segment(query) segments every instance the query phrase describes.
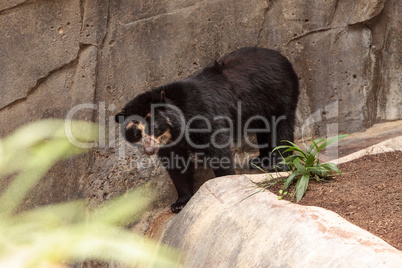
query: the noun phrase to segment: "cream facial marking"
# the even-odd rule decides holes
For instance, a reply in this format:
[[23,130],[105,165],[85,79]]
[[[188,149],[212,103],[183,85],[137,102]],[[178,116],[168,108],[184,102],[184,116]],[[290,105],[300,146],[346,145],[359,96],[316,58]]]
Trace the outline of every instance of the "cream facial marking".
[[130,121],[126,126],[126,130],[127,130],[134,126],[136,124],[132,121]]
[[[148,136],[145,132],[145,128],[146,128],[145,124],[141,122],[131,121],[126,125],[126,131],[127,131],[133,127],[135,127],[142,132],[141,133],[141,134],[143,138],[141,139],[143,140],[144,137]],[[137,141],[139,142],[136,142],[137,144],[142,141]]]
[[166,130],[163,134],[158,137],[156,137],[153,135],[148,135],[143,131],[144,135],[142,141],[142,146],[146,154],[151,155],[155,154],[159,149],[162,146],[168,143],[171,139],[171,135],[170,130]]
[[143,143],[145,146],[149,146],[158,147],[166,144],[170,141],[172,136],[171,135],[170,130],[166,130],[163,134],[158,137],[156,137],[153,135],[148,135],[143,131],[142,130],[143,139]]
[[165,131],[162,135],[157,138],[157,139],[159,146],[167,144],[171,139],[172,137],[170,131],[170,129],[169,129]]
[[145,124],[141,123],[143,122],[138,122],[130,121],[126,126],[126,130],[128,130],[134,126],[138,129],[141,130],[142,134],[146,133],[145,132]]
[[145,130],[146,126],[144,123],[140,122],[136,123],[133,124],[136,126],[140,131],[141,129],[142,134],[144,135],[145,134]]
[[140,142],[146,153],[151,155],[157,152],[160,146],[162,146],[166,144],[170,141],[172,137],[169,129],[165,131],[162,135],[156,137],[153,135],[149,135],[145,132],[146,126],[143,122],[138,122],[130,121],[126,126],[126,130],[128,130],[133,127],[135,127],[139,130],[141,131],[142,138]]
[[171,126],[172,128],[172,125],[171,121],[169,117],[166,117],[166,120],[170,127]]

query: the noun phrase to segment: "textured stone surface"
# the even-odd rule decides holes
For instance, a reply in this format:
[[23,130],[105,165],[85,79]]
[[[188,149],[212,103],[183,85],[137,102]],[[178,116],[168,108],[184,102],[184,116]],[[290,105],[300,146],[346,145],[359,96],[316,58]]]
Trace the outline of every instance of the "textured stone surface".
[[[401,90],[401,80],[397,76],[401,69],[400,53],[392,53],[391,57],[384,54],[388,45],[395,48],[393,43],[401,44],[400,37],[387,35],[385,29],[394,29],[394,24],[400,23],[400,18],[392,16],[401,9],[401,3],[397,1],[381,1],[377,0],[365,1],[328,1],[324,2],[316,1],[285,1],[274,2],[268,10],[260,40],[260,44],[278,49],[288,56],[295,65],[296,71],[299,75],[302,91],[298,115],[300,127],[297,131],[297,136],[324,136],[327,132],[327,124],[337,123],[339,131],[346,133],[360,131],[372,125],[376,120],[392,118],[397,119],[402,111]],[[384,89],[388,92],[382,98],[378,97]],[[328,106],[337,105],[329,112],[325,111]],[[313,119],[313,123],[308,124],[308,119]]]
[[0,81],[0,86],[3,90],[0,102],[0,109],[18,100],[24,99],[29,94],[35,91],[41,80],[70,62],[77,58],[79,49],[80,19],[80,10],[79,1],[73,0],[67,0],[65,1],[39,1],[17,6],[0,16],[0,30],[2,33],[2,38],[0,38],[0,55],[2,62],[0,69],[1,76]]
[[[1,88],[0,109],[0,119],[2,123],[0,130],[0,136],[3,137],[24,124],[44,118],[66,118],[69,110],[79,104],[93,103],[95,98],[97,54],[98,48],[82,41],[81,30],[83,17],[80,1],[69,0],[67,1],[8,1],[8,6],[1,6],[0,15],[0,29],[2,33],[0,40],[0,55],[2,63],[0,67],[0,84]],[[93,159],[93,155],[89,154],[57,164],[35,190],[31,192],[25,206],[35,206],[47,203],[83,197],[84,187],[81,182]],[[74,119],[93,120],[94,110],[86,109],[75,114]]]
[[[114,123],[108,119],[128,100],[152,87],[186,77],[220,56],[242,46],[261,46],[279,50],[290,59],[300,77],[301,93],[297,116],[297,137],[315,135],[322,136],[334,134],[338,131],[351,132],[363,130],[381,120],[402,119],[401,42],[401,2],[397,0],[342,1],[294,0],[267,1],[263,0],[216,1],[206,0],[153,1],[67,0],[62,1],[42,0],[11,0],[0,2],[0,57],[2,61],[0,68],[0,119],[2,123],[0,136],[6,135],[19,126],[38,119],[50,117],[65,118],[70,110],[78,104],[95,103],[96,109],[84,109],[75,114],[74,119],[93,120],[100,123],[102,138],[98,153],[63,163],[53,170],[41,184],[41,191],[32,194],[31,204],[85,196],[95,197],[94,202],[122,192],[145,181],[159,181],[164,183],[167,195],[162,195],[158,205],[168,207],[174,197],[174,191],[164,171],[150,173],[147,169],[131,169],[132,182],[124,184],[130,173],[126,163],[116,159],[116,149],[113,142],[117,135]],[[133,149],[127,157],[141,161],[147,158]],[[108,176],[115,171],[121,178],[113,183],[108,182]],[[115,161],[127,171],[119,174],[116,170]],[[158,169],[154,165],[148,169]]]
[[182,211],[171,221],[164,234],[162,241],[181,250],[185,267],[343,267],[399,267],[402,260],[402,253],[377,237],[345,220],[335,213],[318,207],[306,207],[277,199],[277,196],[269,192],[263,192],[241,200],[257,190],[252,182],[245,176],[228,176],[215,179],[205,183]]
[[377,85],[378,89],[378,94],[376,100],[378,104],[377,117],[386,120],[396,120],[402,118],[402,76],[400,75],[402,72],[402,55],[401,51],[402,43],[401,27],[402,23],[402,18],[400,15],[402,11],[402,2],[395,0],[385,2],[384,12],[381,13],[376,20],[370,21],[370,26],[374,34],[375,45],[375,50],[378,55],[379,61],[379,80]]
[[402,135],[382,142],[359,151],[353,153],[344,157],[329,162],[335,162],[333,163],[339,164],[351,161],[351,160],[359,158],[368,155],[378,154],[387,152],[402,151]]
[[[221,55],[241,46],[254,45],[258,34],[258,30],[263,20],[263,13],[266,6],[265,1],[254,0],[250,1],[179,1],[166,7],[161,2],[160,6],[155,3],[156,9],[146,8],[151,4],[145,0],[143,5],[132,1],[122,1],[118,4],[112,4],[110,8],[110,31],[106,37],[100,68],[107,75],[100,77],[98,86],[99,92],[98,98],[113,101],[119,109],[130,99],[153,86],[183,78],[189,75]],[[130,12],[139,8],[142,7],[138,14]]]

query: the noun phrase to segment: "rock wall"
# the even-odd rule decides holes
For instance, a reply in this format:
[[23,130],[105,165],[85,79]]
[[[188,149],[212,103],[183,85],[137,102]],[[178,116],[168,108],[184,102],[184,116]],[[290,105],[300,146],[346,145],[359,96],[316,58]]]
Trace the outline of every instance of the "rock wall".
[[[145,181],[170,183],[163,171],[148,174],[142,169],[133,171],[127,163],[143,159],[136,149],[128,149],[130,156],[117,155],[124,150],[118,141],[114,123],[109,119],[127,100],[152,87],[186,77],[218,57],[239,47],[256,45],[279,50],[289,58],[300,77],[301,93],[299,104],[297,137],[314,135],[323,136],[329,131],[354,132],[363,130],[378,121],[402,119],[401,44],[401,2],[397,0],[322,1],[318,0],[246,0],[233,1],[227,0],[134,1],[130,0],[111,1],[107,0],[12,0],[0,2],[0,59],[0,80],[1,96],[0,103],[1,137],[27,122],[49,117],[65,118],[73,107],[77,108],[74,119],[94,120],[102,125],[100,146],[96,153],[63,163],[53,170],[28,202],[34,204],[86,196],[101,200],[135,186],[138,182],[132,177]],[[109,177],[119,173],[119,181],[125,182],[124,187],[111,183]],[[168,203],[174,199],[174,191],[168,191]]]
[[[339,132],[350,133],[362,130],[381,120],[396,120],[402,116],[402,101],[401,78],[398,74],[402,71],[401,54],[396,52],[401,45],[401,38],[398,33],[402,20],[398,15],[402,7],[400,1],[340,1],[336,0],[324,1],[289,1],[276,1],[272,3],[266,14],[259,44],[269,47],[277,48],[291,59],[300,77],[302,92],[299,104],[299,129],[298,136],[307,133],[319,136],[325,135],[328,124],[337,123]],[[313,120],[315,124],[308,126],[308,118]],[[301,133],[305,124],[306,132]]]

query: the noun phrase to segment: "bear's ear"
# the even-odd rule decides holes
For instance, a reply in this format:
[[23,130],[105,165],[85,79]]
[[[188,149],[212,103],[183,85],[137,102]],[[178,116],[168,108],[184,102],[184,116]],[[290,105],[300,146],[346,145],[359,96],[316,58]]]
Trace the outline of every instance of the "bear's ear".
[[115,122],[121,124],[125,121],[126,114],[123,112],[121,112],[116,115],[115,116]]
[[165,102],[165,93],[162,89],[160,97],[160,102]]
[[212,68],[215,72],[220,73],[221,73],[224,67],[224,62],[221,62],[215,61],[213,66]]

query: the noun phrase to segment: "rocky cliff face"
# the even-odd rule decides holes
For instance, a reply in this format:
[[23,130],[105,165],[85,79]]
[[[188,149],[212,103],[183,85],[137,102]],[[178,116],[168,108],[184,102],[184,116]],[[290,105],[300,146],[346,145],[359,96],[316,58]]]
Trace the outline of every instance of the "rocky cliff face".
[[[402,103],[401,78],[396,74],[401,72],[401,54],[396,52],[401,43],[401,37],[397,34],[401,19],[397,17],[402,5],[396,1],[288,1],[273,2],[266,14],[260,42],[264,46],[277,48],[282,51],[291,59],[301,79],[302,98],[299,104],[299,130],[298,135],[302,135],[304,125],[306,131],[321,136],[326,133],[328,124],[337,123],[339,131],[349,133],[363,130],[379,120],[394,120],[400,118],[402,114]],[[307,126],[308,118],[315,121],[313,125]]]
[[[256,45],[279,50],[289,58],[300,77],[301,93],[299,104],[297,136],[328,135],[337,131],[350,133],[363,130],[378,121],[402,119],[401,46],[401,2],[397,0],[322,1],[280,0],[274,1],[258,0],[220,1],[198,0],[164,1],[124,0],[119,1],[101,0],[12,0],[0,2],[0,59],[0,81],[1,95],[0,104],[1,136],[8,134],[17,127],[28,122],[47,117],[65,118],[73,107],[78,107],[73,119],[95,120],[101,124],[101,146],[96,154],[61,164],[43,182],[37,194],[33,193],[30,203],[39,203],[86,195],[106,198],[134,186],[139,182],[131,179],[133,174],[146,181],[168,180],[164,171],[151,173],[139,170],[133,170],[115,153],[122,150],[114,141],[118,135],[113,122],[109,119],[127,100],[152,87],[186,77],[218,57],[239,47]],[[110,176],[117,173],[121,175],[120,181],[127,181],[123,188],[110,183]],[[131,152],[129,158],[137,161],[143,157],[136,150],[126,149]],[[50,193],[43,199],[43,192]],[[174,199],[172,190],[170,199]]]

